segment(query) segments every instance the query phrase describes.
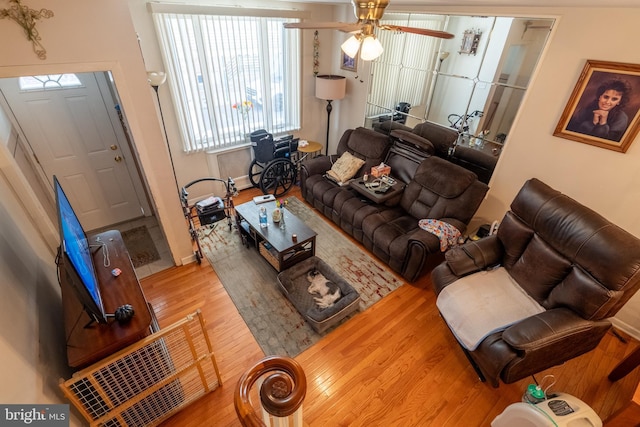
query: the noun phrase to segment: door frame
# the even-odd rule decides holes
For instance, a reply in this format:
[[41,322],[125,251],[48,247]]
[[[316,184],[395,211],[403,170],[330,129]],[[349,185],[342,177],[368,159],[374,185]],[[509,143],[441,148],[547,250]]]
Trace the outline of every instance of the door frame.
[[[41,233],[48,248],[54,256],[57,252],[59,244],[59,234],[58,229],[47,214],[46,210],[23,173],[15,159],[6,146],[0,143],[0,160],[6,168],[2,170],[6,177],[7,181],[24,207],[34,227]],[[60,74],[69,73],[94,73],[110,71],[117,86],[119,65],[113,62],[94,62],[92,63],[50,64],[0,67],[0,78],[13,78],[28,75]],[[145,190],[145,195],[150,207],[150,211],[156,211],[151,191],[147,186],[146,179],[138,168],[135,172],[140,179]],[[130,148],[137,164],[140,165],[140,159],[136,155],[135,143],[132,139]],[[36,169],[41,180],[44,173],[38,165]],[[47,188],[51,187],[45,177],[43,181]],[[11,117],[12,123],[15,118]]]
[[[134,156],[133,137],[128,130],[126,122],[126,116],[123,112],[124,123],[120,121],[118,114],[114,107],[120,102],[115,81],[109,81],[108,74],[112,73],[108,70],[95,72],[76,72],[72,74],[83,75],[91,75],[95,80],[96,87],[105,106],[105,110],[119,147],[125,158],[133,160],[125,162],[127,170],[132,179],[133,189],[145,217],[151,216],[154,212],[147,189],[145,188],[138,159]],[[31,141],[27,138],[19,121],[13,112],[12,106],[5,97],[0,97],[0,108],[3,108],[19,137],[22,147],[27,155],[27,159],[40,180],[43,188],[48,190],[46,194],[51,204],[55,204],[55,198],[52,179],[45,172],[38,160],[38,156],[34,149]],[[102,224],[99,228],[109,227],[116,224]],[[0,77],[1,81],[10,77]]]

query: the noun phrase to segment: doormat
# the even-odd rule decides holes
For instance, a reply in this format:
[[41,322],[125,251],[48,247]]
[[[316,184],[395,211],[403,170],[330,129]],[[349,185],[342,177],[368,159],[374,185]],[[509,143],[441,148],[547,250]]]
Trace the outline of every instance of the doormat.
[[129,253],[132,263],[135,268],[151,263],[160,259],[158,251],[146,226],[141,226],[121,232],[124,243]]
[[[259,253],[253,246],[244,247],[236,229],[229,231],[228,227],[217,227],[200,239],[202,250],[258,343],[266,355],[283,355],[294,357],[318,341],[333,328],[319,335],[304,319],[280,291],[277,282],[277,272]],[[318,234],[316,238],[316,256],[322,259],[358,291],[361,298],[359,311],[363,311],[405,283],[400,280],[382,264],[357,246],[297,198],[290,196],[286,209],[303,221]]]

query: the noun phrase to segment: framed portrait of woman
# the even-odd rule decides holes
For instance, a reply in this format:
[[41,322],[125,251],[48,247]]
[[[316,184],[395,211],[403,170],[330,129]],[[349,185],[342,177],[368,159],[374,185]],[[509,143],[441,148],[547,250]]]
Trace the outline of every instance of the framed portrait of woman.
[[640,65],[623,63],[588,60],[585,65],[554,132],[554,136],[572,140],[620,152],[626,152],[640,129]]

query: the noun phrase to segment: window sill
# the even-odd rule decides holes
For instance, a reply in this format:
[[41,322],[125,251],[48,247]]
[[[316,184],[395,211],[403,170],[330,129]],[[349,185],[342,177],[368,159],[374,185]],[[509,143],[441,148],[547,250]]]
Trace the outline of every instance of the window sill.
[[209,155],[215,155],[236,151],[244,150],[252,146],[250,142],[247,143],[240,144],[232,147],[228,147],[215,149],[204,150],[205,153]]

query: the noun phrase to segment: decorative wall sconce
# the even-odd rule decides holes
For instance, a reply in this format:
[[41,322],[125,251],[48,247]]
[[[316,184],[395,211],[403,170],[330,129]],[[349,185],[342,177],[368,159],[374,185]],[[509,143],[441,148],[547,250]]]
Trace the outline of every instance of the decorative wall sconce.
[[319,44],[320,46],[318,34],[319,36],[319,33],[317,29],[314,33],[313,50],[313,70],[314,76],[317,76],[319,72]]
[[478,29],[471,29],[465,31],[463,35],[461,47],[458,53],[461,54],[476,55],[480,39],[482,32]]
[[20,0],[8,0],[11,5],[8,9],[0,9],[0,18],[7,18],[13,20],[24,29],[28,40],[32,42],[34,52],[35,52],[39,59],[46,60],[46,51],[44,47],[40,42],[41,38],[35,26],[38,19],[54,17],[54,13],[50,10],[42,8],[38,11],[30,8],[26,5],[22,5]]

